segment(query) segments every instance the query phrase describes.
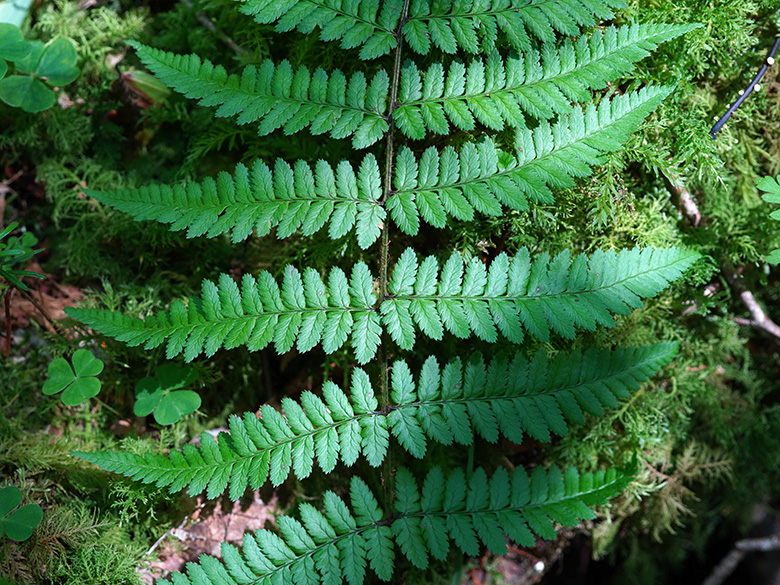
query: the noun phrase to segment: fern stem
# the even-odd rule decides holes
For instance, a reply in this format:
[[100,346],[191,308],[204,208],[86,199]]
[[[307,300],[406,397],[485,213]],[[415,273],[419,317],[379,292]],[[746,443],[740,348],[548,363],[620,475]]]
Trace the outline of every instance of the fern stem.
[[[393,112],[398,106],[397,101],[401,69],[401,55],[403,47],[403,40],[402,29],[406,21],[409,7],[409,0],[404,0],[401,15],[396,33],[396,46],[392,78],[388,118],[389,127],[386,142],[386,157],[384,183],[382,198],[383,205],[390,194],[392,186],[392,171],[394,152],[394,138],[395,126],[393,118]],[[390,403],[389,390],[389,374],[388,333],[383,329],[381,340],[380,367],[380,387],[379,408],[386,413]],[[380,283],[381,303],[388,299],[389,228],[386,220],[382,231],[380,247]],[[391,450],[389,448],[383,466],[384,509],[391,513],[393,508],[392,463]]]

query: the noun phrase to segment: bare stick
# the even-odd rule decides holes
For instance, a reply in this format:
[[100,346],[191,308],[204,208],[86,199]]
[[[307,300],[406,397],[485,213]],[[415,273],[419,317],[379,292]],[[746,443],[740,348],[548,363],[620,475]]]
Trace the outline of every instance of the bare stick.
[[668,188],[676,199],[675,203],[678,208],[690,221],[694,227],[698,227],[702,217],[695,200],[688,189],[687,189],[678,176],[674,174],[668,175],[664,173],[664,178],[666,179]]
[[758,90],[757,85],[771,65],[774,64],[774,56],[780,46],[780,37],[777,37],[765,61],[746,89],[741,92],[740,96],[734,104],[730,106],[726,112],[715,124],[709,132],[712,138],[716,139],[718,131],[723,127],[730,118],[755,88]]
[[780,327],[771,320],[760,305],[751,291],[746,288],[742,279],[733,269],[729,264],[723,264],[722,269],[724,276],[729,284],[738,294],[750,313],[752,321],[740,320],[734,320],[741,324],[747,324],[755,326],[780,339]]
[[767,551],[780,549],[780,535],[775,535],[765,538],[760,538],[744,539],[736,542],[731,551],[718,563],[704,582],[703,585],[719,585],[725,581],[733,572],[741,560],[751,551]]

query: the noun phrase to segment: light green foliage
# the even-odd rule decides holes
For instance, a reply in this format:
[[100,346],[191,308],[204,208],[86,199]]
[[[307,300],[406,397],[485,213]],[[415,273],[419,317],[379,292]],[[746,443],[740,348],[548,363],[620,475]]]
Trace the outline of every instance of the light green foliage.
[[[21,32],[12,25],[0,23],[0,88],[0,100],[11,106],[20,108],[27,112],[39,112],[47,109],[54,105],[56,98],[55,92],[46,85],[57,87],[66,85],[74,81],[79,75],[79,70],[76,66],[78,58],[75,45],[68,39],[55,39],[46,44],[39,41],[24,41]],[[14,74],[7,76],[8,66],[4,59],[10,61],[14,64]]]
[[382,514],[377,499],[362,480],[353,477],[349,486],[351,510],[342,498],[332,492],[325,493],[322,512],[306,502],[299,506],[300,521],[288,516],[279,518],[280,534],[265,530],[244,536],[242,551],[225,542],[221,549],[224,565],[212,557],[202,556],[198,565],[190,564],[189,578],[177,573],[172,580],[178,585],[218,582],[232,585],[262,580],[313,584],[347,581],[351,585],[359,585],[365,581],[368,567],[383,581],[391,580],[394,564],[394,543],[417,568],[427,568],[429,556],[444,561],[452,543],[456,549],[470,555],[478,555],[481,542],[498,554],[506,553],[505,535],[526,546],[534,546],[535,534],[547,538],[555,538],[552,522],[575,526],[580,519],[594,517],[589,507],[603,503],[627,485],[629,478],[614,471],[580,475],[574,468],[566,470],[537,468],[530,478],[522,468],[517,468],[511,475],[502,468],[489,477],[483,468],[477,468],[468,479],[460,469],[445,475],[440,468],[434,467],[427,474],[420,489],[411,473],[402,468],[398,470],[394,513],[388,517]]
[[660,43],[692,30],[692,26],[634,25],[616,29],[612,27],[580,38],[574,43],[566,42],[559,46],[543,46],[539,52],[531,50],[503,58],[496,50],[484,59],[476,59],[466,64],[454,60],[446,71],[440,64],[433,64],[423,76],[414,63],[406,62],[401,71],[398,106],[393,112],[393,117],[400,130],[411,139],[423,139],[427,131],[437,134],[448,134],[450,130],[447,120],[460,130],[475,130],[475,121],[490,129],[500,131],[505,127],[524,128],[524,112],[535,118],[548,119],[557,114],[568,114],[572,103],[587,100],[593,90],[603,89],[608,82],[631,71],[629,65],[643,58]]
[[170,425],[198,409],[201,404],[200,396],[192,390],[182,390],[180,389],[191,384],[197,379],[197,372],[191,367],[181,367],[174,364],[164,364],[155,368],[154,377],[148,377],[141,380],[135,387],[136,399],[133,411],[136,416],[146,416],[154,412],[155,421],[162,425]]
[[195,55],[183,56],[167,53],[137,44],[133,44],[145,64],[166,84],[188,97],[196,99],[203,105],[218,105],[216,116],[230,116],[238,114],[238,124],[259,121],[258,133],[264,135],[283,127],[286,134],[292,134],[307,128],[314,134],[329,133],[334,139],[352,136],[354,148],[365,148],[380,139],[390,126],[384,118],[389,87],[389,77],[382,71],[369,80],[360,72],[348,78],[339,70],[329,74],[320,68],[312,73],[304,67],[294,70],[287,60],[277,65],[268,59],[260,67],[248,66],[240,76],[228,75],[224,68],[202,60]]
[[[467,64],[453,61],[446,73],[440,64],[433,65],[423,76],[413,61],[405,63],[401,70],[397,105],[393,105],[392,117],[401,132],[412,139],[423,139],[428,131],[440,134],[449,133],[448,121],[461,130],[474,130],[476,120],[490,129],[501,130],[505,126],[524,127],[523,111],[542,120],[571,110],[570,100],[580,101],[619,75],[627,73],[627,65],[645,57],[657,44],[689,31],[692,26],[637,25],[618,29],[612,28],[558,47],[546,46],[539,52],[528,50],[504,61],[495,50],[484,60],[475,60]],[[268,59],[258,68],[250,65],[240,75],[228,75],[224,68],[194,56],[179,56],[134,44],[145,64],[167,84],[188,97],[200,100],[201,105],[218,106],[216,116],[238,115],[238,124],[259,121],[258,132],[263,136],[281,127],[289,135],[309,127],[313,135],[328,133],[334,138],[351,137],[354,148],[365,148],[383,137],[389,129],[385,116],[388,100],[389,76],[382,70],[369,80],[361,71],[348,78],[339,69],[329,74],[320,68],[312,73],[304,66],[294,70],[287,60],[277,65]]]
[[72,366],[63,358],[56,358],[48,365],[48,379],[44,384],[42,390],[45,395],[53,395],[63,391],[61,399],[66,406],[76,406],[95,396],[100,392],[101,384],[97,377],[102,371],[104,366],[103,362],[94,356],[89,350],[81,349],[75,351],[72,358]]
[[474,355],[464,364],[456,358],[441,368],[433,356],[425,361],[416,383],[406,362],[398,361],[393,364],[391,402],[384,411],[378,411],[374,388],[364,370],[353,371],[349,396],[331,381],[326,382],[322,392],[324,401],[311,392],[304,392],[299,403],[285,397],[282,414],[266,404],[259,419],[252,413],[230,417],[230,433],[220,433],[216,439],[210,433],[201,434],[200,448],[189,446],[166,457],[155,454],[138,455],[116,451],[75,454],[106,470],[120,473],[137,480],[178,491],[188,486],[193,497],[205,489],[211,499],[229,488],[231,499],[238,499],[248,486],[258,490],[269,479],[274,486],[283,483],[291,470],[300,480],[310,476],[315,459],[324,472],[331,473],[339,460],[351,467],[361,454],[376,468],[385,459],[390,433],[412,456],[423,458],[428,439],[445,445],[473,443],[475,434],[494,444],[501,434],[520,444],[525,433],[535,439],[550,442],[552,433],[566,436],[569,423],[583,424],[583,413],[601,417],[604,408],[613,407],[674,357],[676,344],[660,344],[640,348],[622,348],[613,352],[589,350],[568,355],[559,354],[552,360],[541,350],[530,361],[520,354],[496,357],[486,365],[481,355]]
[[5,534],[9,539],[19,542],[29,539],[35,529],[41,521],[43,514],[41,507],[36,504],[29,504],[19,507],[23,499],[21,490],[15,486],[7,486],[0,489],[0,538]]

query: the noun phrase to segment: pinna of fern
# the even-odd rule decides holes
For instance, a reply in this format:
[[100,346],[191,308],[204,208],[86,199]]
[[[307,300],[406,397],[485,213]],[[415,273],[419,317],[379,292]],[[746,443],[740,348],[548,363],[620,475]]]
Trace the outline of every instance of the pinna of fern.
[[460,50],[471,54],[488,53],[495,48],[500,36],[514,48],[524,50],[531,49],[531,36],[542,42],[555,41],[555,32],[575,37],[583,26],[594,26],[598,21],[614,18],[612,9],[625,7],[623,0],[482,0],[416,0],[410,3],[408,13],[401,24],[403,0],[393,0],[380,3],[375,0],[240,0],[243,13],[253,16],[258,23],[277,23],[276,31],[285,32],[295,29],[306,34],[320,28],[320,38],[325,41],[339,40],[344,49],[360,48],[360,58],[366,60],[380,57],[395,49],[400,37],[418,54],[427,55],[434,47],[443,52],[453,54]]
[[390,405],[380,411],[369,376],[361,369],[353,370],[349,395],[329,380],[323,385],[322,399],[312,392],[303,392],[299,403],[289,398],[282,399],[282,413],[266,404],[257,416],[252,412],[230,418],[230,433],[202,434],[199,448],[189,445],[166,456],[154,454],[139,455],[117,451],[73,453],[105,470],[120,473],[135,480],[178,491],[187,487],[193,497],[206,489],[208,498],[216,497],[229,489],[230,498],[237,501],[247,488],[258,489],[268,481],[278,487],[292,471],[300,480],[310,476],[315,460],[326,474],[332,472],[338,462],[352,467],[362,454],[374,468],[385,460],[391,434],[413,457],[424,458],[430,440],[446,445],[456,444],[471,445],[477,435],[494,444],[501,435],[520,445],[525,435],[549,443],[552,434],[565,436],[570,424],[583,424],[585,413],[601,417],[604,408],[611,408],[675,357],[678,345],[667,343],[643,347],[558,354],[551,361],[543,350],[529,360],[521,352],[511,356],[496,355],[487,365],[481,355],[473,355],[464,363],[456,357],[441,368],[434,356],[426,359],[416,380],[406,362],[400,359],[392,365]]
[[552,203],[552,188],[570,187],[574,178],[588,175],[592,167],[603,162],[602,155],[620,148],[621,143],[670,92],[672,87],[651,86],[600,102],[598,106],[574,107],[553,124],[542,120],[535,129],[518,128],[512,153],[504,151],[488,136],[475,143],[467,143],[458,150],[448,146],[440,151],[430,146],[418,157],[407,147],[400,147],[394,165],[394,185],[384,204],[379,166],[373,154],[366,155],[357,170],[344,160],[334,168],[322,159],[312,167],[305,161],[296,161],[294,166],[278,158],[271,168],[259,159],[248,167],[239,163],[232,176],[224,172],[216,178],[176,186],[156,185],[121,191],[85,191],[97,200],[134,216],[138,220],[154,220],[169,224],[172,230],[187,229],[187,237],[215,237],[228,232],[236,243],[254,233],[264,237],[275,227],[277,238],[285,238],[298,231],[307,236],[319,231],[328,223],[328,236],[335,239],[354,231],[360,248],[366,249],[377,240],[388,210],[395,225],[409,235],[416,235],[421,221],[443,229],[449,216],[470,222],[477,213],[499,217],[506,209],[526,211],[530,201]]
[[535,118],[546,119],[570,111],[571,101],[591,99],[590,90],[600,89],[633,69],[633,64],[647,55],[658,43],[670,40],[695,28],[691,25],[664,25],[642,24],[607,29],[606,33],[597,32],[574,43],[544,46],[539,53],[534,50],[504,58],[494,51],[485,59],[475,59],[467,64],[453,61],[446,74],[440,64],[433,64],[423,77],[414,62],[407,61],[401,69],[397,103],[389,104],[390,76],[382,69],[369,81],[361,71],[348,78],[338,69],[330,74],[319,68],[312,74],[305,66],[294,70],[287,60],[277,64],[267,59],[260,67],[249,66],[239,75],[228,75],[225,69],[193,55],[181,56],[133,43],[142,61],[167,85],[206,106],[217,106],[216,116],[238,116],[237,123],[259,122],[258,131],[262,136],[280,128],[288,135],[308,128],[314,135],[328,133],[334,138],[351,137],[354,148],[366,148],[385,136],[390,129],[388,120],[391,116],[398,129],[409,138],[422,139],[428,131],[446,135],[450,131],[449,123],[462,130],[474,130],[476,120],[488,128],[499,131],[506,124],[513,128],[525,127],[524,112]]
[[445,330],[460,338],[476,337],[494,343],[500,334],[511,342],[520,343],[527,333],[546,342],[552,331],[572,339],[578,326],[592,331],[597,325],[614,326],[613,313],[624,314],[641,305],[641,298],[653,297],[698,260],[699,253],[678,249],[635,249],[618,252],[597,250],[590,258],[581,254],[571,261],[568,249],[551,260],[546,253],[532,261],[526,248],[512,258],[502,253],[487,267],[476,259],[465,263],[459,253],[452,255],[441,268],[433,255],[420,262],[410,248],[401,256],[388,283],[389,297],[378,300],[368,266],[357,262],[349,278],[339,267],[330,271],[327,287],[318,273],[310,268],[301,273],[288,265],[280,286],[267,271],[256,278],[245,274],[240,288],[229,275],[222,275],[217,284],[204,280],[202,296],[185,303],[176,300],[169,310],[143,320],[100,309],[68,308],[66,313],[96,330],[131,345],[158,346],[167,341],[166,352],[169,359],[183,352],[188,362],[204,351],[210,357],[221,347],[232,348],[244,345],[254,352],[272,343],[280,354],[295,346],[303,353],[320,344],[325,353],[334,353],[350,339],[358,363],[365,364],[376,355],[383,329],[403,349],[412,349],[417,329],[432,339],[442,339]]
[[548,539],[556,537],[553,522],[572,526],[595,515],[589,507],[602,504],[625,488],[630,479],[627,474],[615,471],[581,474],[571,468],[563,472],[554,467],[547,470],[538,466],[530,476],[520,467],[510,473],[501,467],[490,476],[480,467],[468,476],[459,469],[446,474],[436,466],[427,473],[420,489],[411,473],[401,467],[396,475],[393,514],[383,514],[375,496],[362,480],[353,477],[350,484],[350,507],[332,491],[324,495],[322,512],[306,502],[298,506],[300,521],[287,515],[278,517],[279,533],[263,530],[244,535],[242,551],[224,542],[221,547],[222,561],[203,555],[197,563],[187,563],[187,575],[176,573],[165,583],[177,585],[272,583],[290,583],[309,585],[346,582],[350,585],[365,583],[368,566],[381,580],[390,581],[394,571],[394,546],[418,568],[427,568],[430,558],[446,560],[451,542],[459,551],[477,556],[481,542],[497,554],[506,554],[506,535],[524,546],[534,546],[535,534]]

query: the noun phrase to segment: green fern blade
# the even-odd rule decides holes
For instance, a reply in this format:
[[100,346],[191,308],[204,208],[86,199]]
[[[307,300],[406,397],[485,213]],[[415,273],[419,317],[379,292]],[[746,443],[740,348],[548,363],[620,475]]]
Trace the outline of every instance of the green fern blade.
[[[268,59],[258,68],[249,65],[240,75],[228,75],[224,68],[201,59],[196,55],[182,56],[148,47],[136,42],[129,42],[136,50],[141,61],[166,85],[205,106],[217,106],[216,115],[220,117],[238,116],[238,124],[258,122],[260,136],[282,128],[289,134],[309,126],[313,134],[330,133],[333,138],[344,138],[360,132],[360,137],[353,140],[353,146],[363,148],[380,139],[389,128],[382,115],[388,97],[388,78],[384,71],[378,72],[368,86],[362,72],[357,73],[348,80],[338,69],[330,74],[319,68],[312,75],[304,66],[295,71],[286,60],[276,65]],[[382,106],[375,109],[365,106],[366,102]]]
[[463,470],[456,469],[446,475],[435,466],[425,477],[420,490],[414,476],[403,467],[397,471],[395,513],[383,519],[376,498],[362,480],[352,477],[350,488],[351,507],[333,492],[325,493],[322,513],[307,503],[300,506],[300,520],[283,516],[277,518],[279,533],[263,530],[245,536],[242,552],[229,545],[223,545],[221,562],[205,555],[187,566],[188,576],[177,572],[171,578],[176,585],[269,583],[283,580],[311,584],[347,582],[358,585],[365,579],[367,564],[383,581],[392,578],[394,545],[417,567],[426,567],[428,554],[443,559],[451,541],[463,554],[478,555],[482,544],[497,553],[506,552],[506,536],[525,545],[534,544],[533,532],[547,539],[556,538],[554,523],[576,524],[580,519],[594,518],[593,507],[605,504],[628,486],[632,478],[629,474],[613,470],[581,474],[574,469],[566,470],[536,468],[530,478],[523,468],[516,468],[511,475],[501,467],[491,476],[479,467],[467,479]]
[[[244,240],[254,231],[263,237],[276,227],[278,238],[284,238],[298,231],[311,236],[330,222],[330,237],[341,237],[350,231],[356,231],[360,248],[368,248],[379,236],[379,226],[386,216],[385,209],[379,203],[382,194],[377,162],[373,155],[367,155],[357,172],[343,160],[335,170],[323,161],[318,161],[313,170],[306,162],[298,161],[293,167],[279,159],[272,170],[259,159],[249,167],[239,164],[233,175],[222,173],[216,178],[176,186],[155,185],[129,190],[100,192],[88,190],[88,194],[103,203],[133,216],[137,221],[154,220],[171,225],[171,230],[187,230],[187,237],[207,236],[211,238],[230,233],[234,243]],[[340,223],[339,219],[354,215],[357,208],[357,223]]]
[[[584,423],[583,412],[595,415],[603,414],[603,407],[614,406],[672,360],[678,350],[675,343],[663,343],[645,347],[560,354],[550,361],[542,351],[529,360],[519,353],[512,358],[497,356],[487,365],[478,354],[464,361],[453,359],[441,370],[433,356],[426,360],[417,383],[403,360],[392,364],[391,402],[387,412],[377,411],[376,395],[364,370],[354,369],[349,396],[330,381],[323,388],[324,400],[306,391],[299,403],[285,398],[282,413],[266,405],[262,409],[262,419],[249,412],[242,418],[230,417],[230,433],[222,432],[215,438],[204,432],[200,448],[189,446],[183,452],[173,451],[167,456],[148,454],[143,456],[115,451],[73,454],[103,469],[177,492],[188,487],[192,496],[207,488],[210,499],[230,490],[231,499],[238,499],[249,485],[256,490],[269,480],[276,486],[286,480],[291,469],[300,480],[310,476],[315,460],[325,472],[331,471],[339,460],[351,466],[361,454],[375,467],[383,462],[388,445],[388,430],[409,453],[419,458],[425,455],[428,439],[447,444],[472,444],[475,434],[495,443],[500,433],[520,444],[525,433],[549,442],[552,434],[565,435],[570,423]],[[443,428],[430,424],[442,419]]]
[[[591,100],[592,91],[602,89],[610,82],[631,72],[637,62],[658,45],[693,30],[695,25],[637,24],[598,31],[573,43],[568,40],[558,46],[544,45],[539,53],[534,49],[504,59],[494,52],[485,59],[475,59],[467,65],[459,62],[452,63],[444,80],[440,64],[433,65],[424,75],[411,63],[404,64],[400,81],[399,104],[392,114],[400,129],[408,138],[419,139],[427,132],[447,133],[449,128],[425,114],[424,108],[441,107],[451,123],[462,130],[473,130],[474,118],[488,128],[500,131],[505,125],[516,128],[525,126],[521,110],[533,117],[544,120],[558,114],[565,115],[571,110],[571,101],[582,102]],[[437,82],[430,85],[430,91],[422,93],[416,89],[429,84],[429,78],[436,78]]]
[[[761,199],[769,203],[780,203],[780,176],[774,178],[769,176],[759,178],[756,182],[756,186],[759,190],[764,192]],[[774,249],[766,257],[766,261],[772,264],[776,264],[780,263],[780,249]],[[776,220],[780,220],[780,210],[776,210],[769,214],[770,218]]]
[[[673,90],[674,86],[648,86],[638,91],[603,100],[598,106],[591,104],[584,109],[574,107],[553,125],[542,121],[533,131],[525,128],[516,131],[515,155],[500,151],[492,139],[484,138],[477,144],[467,144],[457,152],[450,147],[440,152],[431,146],[417,159],[407,147],[400,148],[395,167],[396,188],[389,197],[388,206],[394,210],[393,197],[401,197],[410,211],[397,217],[391,213],[391,217],[401,230],[411,235],[417,229],[406,219],[416,209],[425,221],[436,227],[443,227],[445,214],[463,219],[463,210],[454,208],[448,203],[455,196],[460,197],[469,213],[473,214],[475,207],[490,215],[498,215],[503,212],[502,207],[525,212],[529,206],[528,200],[549,203],[553,201],[551,189],[572,186],[574,178],[588,175],[592,167],[603,162],[603,154],[614,151]],[[483,205],[485,191],[501,204],[497,209]]]
[[641,305],[641,299],[653,297],[684,273],[700,256],[695,252],[672,248],[660,249],[649,248],[606,252],[598,251],[589,258],[580,256],[570,263],[567,251],[551,261],[544,254],[533,262],[525,249],[512,259],[502,253],[496,260],[503,269],[490,269],[490,288],[486,267],[475,258],[465,266],[459,254],[452,255],[437,278],[437,260],[425,259],[418,273],[417,260],[411,250],[406,256],[414,261],[400,267],[415,286],[382,301],[377,308],[372,276],[363,262],[356,265],[349,281],[340,269],[332,269],[326,296],[324,283],[314,271],[307,271],[306,279],[288,265],[281,287],[266,271],[256,279],[246,274],[240,288],[227,274],[220,277],[218,285],[204,280],[202,296],[186,304],[175,300],[170,310],[144,320],[101,309],[66,308],[67,314],[99,332],[127,343],[152,348],[167,342],[166,353],[169,359],[182,353],[188,362],[204,352],[209,356],[222,346],[246,345],[251,350],[261,349],[273,342],[278,353],[284,353],[297,343],[298,351],[306,351],[321,343],[327,354],[338,350],[350,336],[359,364],[367,363],[376,353],[382,328],[404,348],[411,345],[416,329],[438,337],[438,325],[463,339],[473,334],[488,341],[496,338],[497,331],[513,342],[522,339],[525,332],[546,341],[552,332],[571,338],[576,328],[594,329],[596,325],[614,326],[612,314],[625,314]]
[[[570,36],[576,35],[582,26],[594,26],[598,20],[614,18],[613,9],[625,7],[623,0],[518,0],[504,1],[495,0],[487,2],[413,2],[401,30],[406,42],[415,52],[425,55],[434,47],[446,53],[454,53],[459,49],[469,53],[488,52],[495,48],[500,35],[515,48],[530,49],[529,33],[544,42],[552,41],[555,32]],[[399,0],[385,2],[381,13],[377,11],[378,3],[372,0],[344,3],[325,0],[303,0],[298,2],[265,0],[238,0],[242,4],[240,10],[262,24],[277,23],[277,31],[286,32],[295,29],[303,33],[309,33],[318,28],[323,41],[339,41],[344,49],[363,47],[359,56],[363,59],[379,58],[396,48],[395,34],[402,4]]]

